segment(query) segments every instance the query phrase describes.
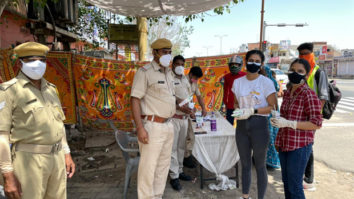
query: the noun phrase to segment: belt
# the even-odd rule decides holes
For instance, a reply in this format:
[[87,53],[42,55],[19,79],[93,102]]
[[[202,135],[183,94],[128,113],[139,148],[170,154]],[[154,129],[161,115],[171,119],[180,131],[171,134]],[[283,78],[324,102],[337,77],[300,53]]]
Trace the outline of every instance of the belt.
[[141,115],[141,117],[142,119],[154,122],[160,123],[164,123],[168,121],[170,119],[168,118],[164,118],[154,115]]
[[57,153],[58,152],[62,149],[62,146],[60,142],[57,143],[52,145],[45,145],[33,144],[17,143],[14,145],[15,149],[15,151],[19,151],[32,153],[43,154]]
[[187,116],[185,115],[178,115],[176,114],[172,117],[178,119],[183,119],[181,120],[186,119],[187,119]]

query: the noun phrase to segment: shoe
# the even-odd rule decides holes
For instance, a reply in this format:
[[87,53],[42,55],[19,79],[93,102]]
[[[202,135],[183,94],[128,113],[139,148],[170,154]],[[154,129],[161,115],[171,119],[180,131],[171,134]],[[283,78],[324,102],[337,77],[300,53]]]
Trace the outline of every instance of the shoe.
[[267,165],[266,165],[267,170],[270,171],[275,171],[277,169],[271,166]]
[[313,184],[315,183],[308,183],[304,181],[303,182],[303,189],[307,191],[315,191],[316,189],[315,185]]
[[242,196],[238,199],[253,199],[251,197],[245,198],[242,197]]
[[192,181],[192,177],[187,175],[186,174],[182,172],[182,173],[179,174],[179,179],[185,181]]
[[188,156],[190,157],[184,158],[183,165],[188,168],[196,168],[197,165],[196,162],[192,156]]
[[171,179],[170,182],[171,185],[174,190],[179,191],[183,188],[182,187],[180,183],[179,179]]

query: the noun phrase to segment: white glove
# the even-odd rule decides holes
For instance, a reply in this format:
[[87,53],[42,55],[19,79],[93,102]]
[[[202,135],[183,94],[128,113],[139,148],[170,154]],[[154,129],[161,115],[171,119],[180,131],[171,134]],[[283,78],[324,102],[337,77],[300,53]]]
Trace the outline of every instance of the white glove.
[[297,121],[291,121],[286,119],[282,117],[278,117],[276,118],[271,118],[271,125],[278,128],[283,128],[288,127],[294,129],[298,128],[297,127]]
[[234,110],[233,114],[231,116],[239,120],[243,120],[247,119],[252,115],[254,114],[254,109],[252,108],[249,108],[245,109],[238,109]]

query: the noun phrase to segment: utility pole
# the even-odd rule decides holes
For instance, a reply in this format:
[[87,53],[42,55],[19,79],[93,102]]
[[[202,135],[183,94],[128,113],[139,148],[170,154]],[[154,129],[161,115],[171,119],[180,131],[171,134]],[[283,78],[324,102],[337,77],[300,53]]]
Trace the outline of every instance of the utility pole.
[[222,41],[223,37],[227,37],[227,35],[225,34],[223,35],[214,35],[214,36],[219,38],[220,40],[220,55],[222,55]]
[[213,46],[204,46],[202,47],[206,49],[206,55],[209,56],[208,50]]
[[263,37],[263,33],[264,29],[263,31],[264,25],[263,26],[264,18],[264,11],[265,13],[264,8],[264,0],[262,0],[261,16],[261,21],[260,34],[260,38],[259,47],[260,51],[262,48],[262,44],[263,40],[262,35]]

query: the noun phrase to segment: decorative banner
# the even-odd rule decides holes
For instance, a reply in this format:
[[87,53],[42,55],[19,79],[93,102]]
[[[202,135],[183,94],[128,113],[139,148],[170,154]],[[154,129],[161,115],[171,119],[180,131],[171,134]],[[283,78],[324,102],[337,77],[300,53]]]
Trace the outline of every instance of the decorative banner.
[[[220,109],[222,105],[223,99],[223,82],[221,81],[226,74],[229,73],[228,64],[229,59],[234,55],[224,55],[226,56],[208,57],[202,57],[198,58],[186,59],[185,67],[189,69],[193,66],[198,66],[202,68],[203,73],[203,77],[199,81],[199,88],[203,98],[207,111],[215,111]],[[187,74],[190,73],[188,69]],[[194,101],[197,102],[195,98]]]
[[[66,117],[66,124],[76,124],[75,93],[76,96],[80,119],[84,127],[96,129],[109,128],[106,124],[99,123],[96,119],[105,119],[114,120],[116,125],[120,129],[124,129],[129,130],[133,128],[130,101],[130,90],[136,69],[148,63],[149,62],[131,62],[100,59],[78,55],[73,60],[71,53],[52,52],[48,54],[47,65],[46,79],[54,84],[58,87],[59,94]],[[223,76],[229,72],[228,67],[228,60],[233,55],[224,55],[226,56],[191,58],[186,60],[186,75],[192,66],[201,66],[204,76],[199,81],[199,86],[207,111],[218,110],[222,107],[223,89],[223,84],[222,80]],[[1,50],[0,64],[0,76],[4,82],[14,77],[18,73],[20,64],[16,57],[8,58],[12,50]],[[244,57],[244,53],[239,55]],[[74,86],[76,86],[76,93]]]
[[107,124],[103,124],[97,121],[97,119],[105,119],[117,121],[114,124],[120,129],[130,129],[133,127],[132,122],[132,117],[130,103],[130,92],[132,83],[136,69],[148,63],[149,62],[131,62],[110,60],[100,59],[77,55],[74,64],[74,71],[76,90],[80,116],[83,126],[87,128],[108,128]]
[[[136,69],[150,62],[132,62],[109,60],[93,58],[77,55],[74,64],[74,72],[77,98],[78,102],[80,118],[84,127],[96,129],[109,128],[106,124],[99,122],[98,119],[103,119],[114,120],[117,127],[123,130],[130,130],[133,128],[130,101],[130,92],[132,83]],[[200,90],[208,111],[220,109],[222,104],[223,90],[223,84],[221,81],[224,75],[228,73],[228,60],[232,55],[215,57],[207,57],[187,59],[185,64],[187,74],[192,66],[201,66],[204,76],[199,82]]]
[[[76,120],[75,97],[74,87],[72,73],[72,53],[53,52],[49,52],[47,56],[47,67],[46,72],[44,76],[45,79],[54,84],[57,88],[59,93],[59,97],[66,117],[65,124],[75,124],[77,120]],[[17,76],[17,75],[20,70],[20,63],[17,57],[12,55],[12,50],[0,50],[1,55],[2,59],[2,67],[0,64],[0,76],[3,81],[7,81]]]
[[77,120],[75,101],[75,91],[73,79],[72,64],[72,53],[54,52],[50,52],[47,56],[47,67],[46,72],[44,76],[45,79],[52,83],[58,88],[59,96],[66,119],[63,123],[70,124],[76,124]]
[[7,81],[13,78],[14,76],[12,68],[13,63],[11,59],[12,49],[0,49],[0,83]]

